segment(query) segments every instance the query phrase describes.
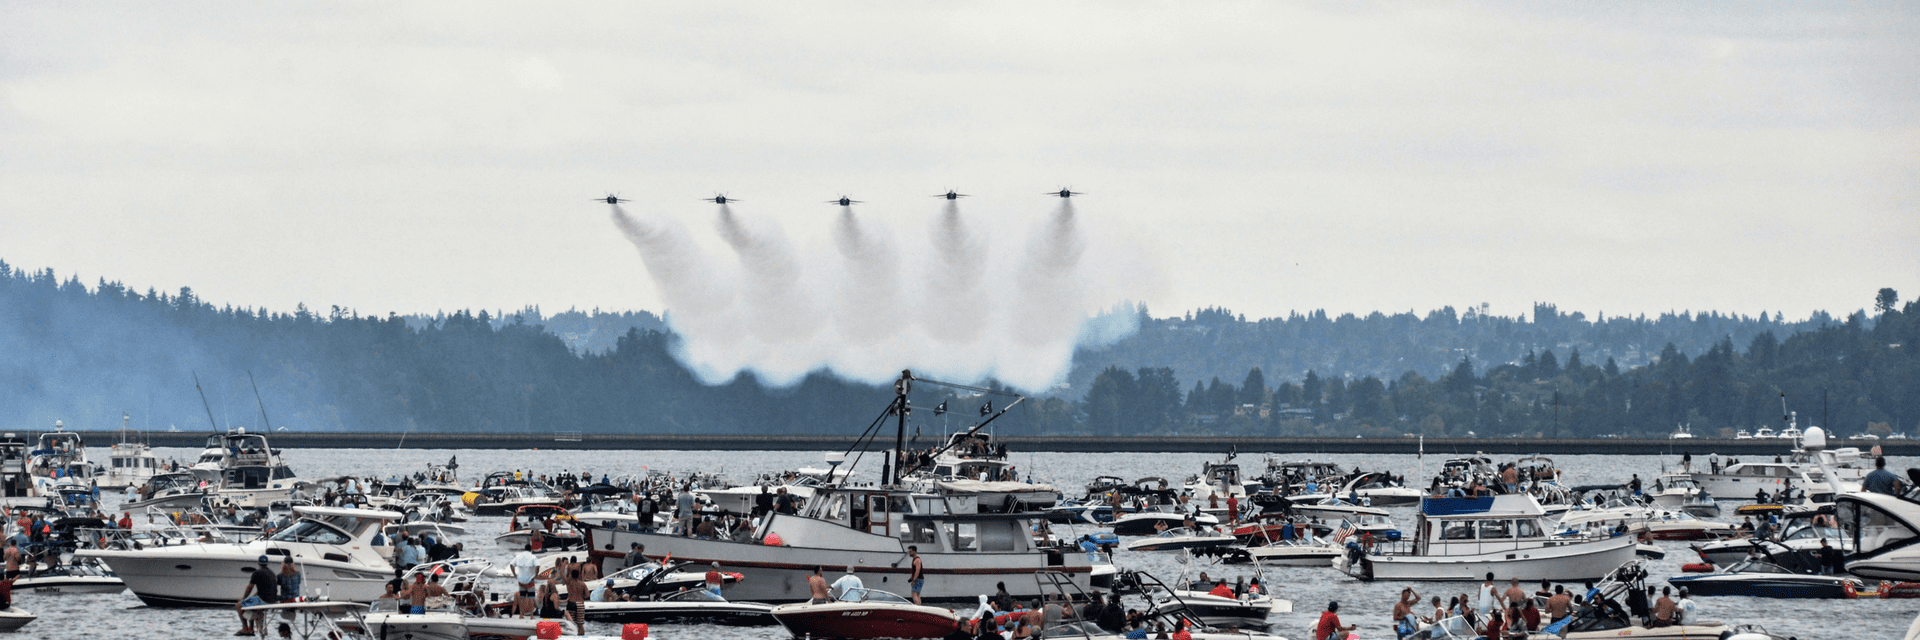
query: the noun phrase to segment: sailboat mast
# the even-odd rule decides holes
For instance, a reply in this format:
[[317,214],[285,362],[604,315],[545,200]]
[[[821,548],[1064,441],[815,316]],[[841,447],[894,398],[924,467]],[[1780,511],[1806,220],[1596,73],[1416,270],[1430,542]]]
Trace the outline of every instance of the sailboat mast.
[[211,425],[216,434],[220,432],[219,426],[212,413],[208,402],[200,383],[197,378],[197,372],[190,372],[193,376],[196,390],[199,394],[203,402],[203,407],[206,411]]

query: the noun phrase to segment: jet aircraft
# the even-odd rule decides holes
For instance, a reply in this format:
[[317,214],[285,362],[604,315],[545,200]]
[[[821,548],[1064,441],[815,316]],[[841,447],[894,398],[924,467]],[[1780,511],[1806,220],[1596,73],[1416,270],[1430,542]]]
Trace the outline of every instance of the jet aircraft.
[[616,204],[631,201],[628,199],[619,198],[613,194],[610,194],[601,200],[609,204]]
[[826,202],[830,204],[836,204],[840,206],[845,207],[855,204],[859,204],[863,201],[852,200],[846,196],[842,196],[836,200],[828,201]]
[[939,198],[944,198],[948,200],[956,200],[959,198],[968,196],[968,194],[960,194],[952,190],[950,190],[944,194],[933,196]]
[[1084,192],[1074,192],[1067,189],[1062,189],[1057,192],[1048,193],[1048,195],[1053,195],[1062,198],[1069,198],[1074,195],[1084,195]]
[[734,198],[730,198],[723,194],[717,194],[715,197],[706,199],[704,200],[724,205],[738,200]]

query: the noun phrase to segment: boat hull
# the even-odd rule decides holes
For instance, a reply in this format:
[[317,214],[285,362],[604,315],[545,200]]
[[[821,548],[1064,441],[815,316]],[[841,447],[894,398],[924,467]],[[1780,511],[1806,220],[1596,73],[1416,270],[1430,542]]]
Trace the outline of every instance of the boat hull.
[[[184,545],[135,551],[82,551],[81,554],[101,558],[137,597],[149,606],[172,607],[232,606],[246,588],[251,571],[257,570],[257,557],[265,552],[265,547],[224,545],[224,549],[210,549],[216,545]],[[337,601],[370,603],[384,593],[384,583],[392,577],[390,569],[328,560],[304,559],[300,560],[306,595],[322,595]]]
[[470,633],[461,615],[450,613],[429,612],[424,614],[370,613],[364,617],[365,628],[373,638],[402,638],[410,640],[467,640]]
[[13,588],[14,592],[53,593],[81,593],[110,594],[125,591],[127,587],[122,580],[116,577],[96,576],[56,576],[41,578],[22,578],[17,580]]
[[[771,603],[798,602],[809,599],[808,577],[818,568],[823,568],[832,580],[847,566],[858,567],[858,575],[870,589],[909,592],[906,578],[912,573],[897,539],[889,538],[894,549],[850,549],[767,545],[588,527],[589,548],[595,557],[616,561],[620,554],[600,550],[611,544],[613,549],[627,549],[632,542],[643,545],[649,558],[701,563],[720,562],[724,571],[738,571],[744,578],[725,589],[728,600]],[[981,593],[995,593],[997,583],[1004,582],[1013,596],[1023,599],[1041,596],[1032,574],[1046,570],[1065,571],[1080,588],[1087,589],[1091,569],[1082,553],[932,553],[922,552],[921,556],[927,579],[921,596],[925,601],[975,602]]]
[[759,603],[719,601],[708,602],[660,601],[638,601],[634,602],[590,602],[585,604],[584,613],[588,621],[614,623],[684,624],[697,623],[736,626],[762,626],[778,624],[771,614],[773,606]]
[[1738,596],[1791,599],[1847,599],[1846,584],[1848,578],[1832,576],[1774,575],[1737,574],[1684,575],[1672,577],[1667,581],[1674,586],[1687,588],[1692,596]]
[[1348,554],[1334,560],[1334,566],[1350,575],[1364,579],[1387,581],[1478,581],[1492,573],[1496,582],[1517,578],[1525,582],[1548,580],[1556,582],[1574,582],[1600,579],[1617,567],[1635,559],[1637,545],[1632,537],[1623,536],[1595,541],[1547,547],[1502,550],[1471,555],[1429,556],[1401,555],[1365,555],[1366,562],[1353,562]]
[[15,606],[5,609],[0,609],[0,633],[10,633],[18,630],[37,619],[36,615]]
[[947,610],[920,606],[857,603],[829,603],[816,605],[784,605],[773,609],[772,616],[796,638],[859,640],[875,640],[883,638],[943,638],[959,628],[959,617]]

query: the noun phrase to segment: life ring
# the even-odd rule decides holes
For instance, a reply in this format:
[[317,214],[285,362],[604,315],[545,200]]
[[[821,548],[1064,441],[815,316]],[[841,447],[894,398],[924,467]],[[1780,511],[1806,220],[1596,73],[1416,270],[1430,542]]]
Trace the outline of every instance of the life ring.
[[1851,580],[1842,581],[1844,596],[1847,599],[1854,599],[1858,597],[1858,594],[1854,582]]
[[1681,570],[1687,573],[1711,573],[1714,569],[1713,564],[1703,563],[1691,563],[1682,565]]

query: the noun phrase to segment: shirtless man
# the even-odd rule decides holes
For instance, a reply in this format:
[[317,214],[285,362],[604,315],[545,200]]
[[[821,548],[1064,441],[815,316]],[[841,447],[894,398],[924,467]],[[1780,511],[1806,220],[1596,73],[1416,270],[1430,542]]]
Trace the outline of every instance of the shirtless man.
[[[415,583],[408,586],[402,596],[411,608],[406,612],[416,615],[425,614],[425,602],[429,593],[429,587],[438,587],[438,585],[426,585],[426,574],[416,574]],[[441,587],[440,592],[444,594],[445,590]]]
[[584,618],[583,603],[588,595],[588,589],[585,584],[578,569],[574,569],[569,572],[565,583],[567,590],[565,610],[566,618],[573,621],[578,628],[584,629]]
[[3,577],[6,579],[13,579],[19,577],[21,562],[21,552],[18,546],[17,540],[8,540],[4,554],[5,560],[5,572]]
[[1506,606],[1511,607],[1521,607],[1525,601],[1529,599],[1528,594],[1521,588],[1519,578],[1510,578],[1510,586],[1503,595]]
[[823,568],[817,565],[814,571],[807,579],[810,595],[809,605],[829,602],[828,585],[822,574]]

